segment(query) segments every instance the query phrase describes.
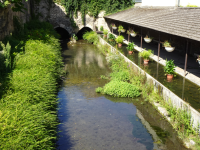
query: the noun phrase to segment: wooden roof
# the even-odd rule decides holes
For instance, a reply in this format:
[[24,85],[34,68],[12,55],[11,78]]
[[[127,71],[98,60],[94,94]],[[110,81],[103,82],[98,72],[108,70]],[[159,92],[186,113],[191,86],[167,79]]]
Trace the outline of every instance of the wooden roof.
[[151,7],[153,8],[138,7],[140,8],[133,8],[120,12],[110,15],[104,17],[115,20],[144,27],[171,34],[191,39],[195,40],[200,41],[200,8],[180,8],[176,7],[166,8],[157,8]]

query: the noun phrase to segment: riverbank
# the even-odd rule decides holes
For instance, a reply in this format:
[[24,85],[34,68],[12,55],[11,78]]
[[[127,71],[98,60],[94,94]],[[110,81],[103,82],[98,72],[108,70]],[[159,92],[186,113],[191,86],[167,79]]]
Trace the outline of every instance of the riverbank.
[[[130,71],[132,70],[136,76],[139,75],[139,79],[145,75],[148,76],[144,78],[149,81],[150,82],[145,82],[145,79],[144,82],[143,83],[140,81],[142,89],[142,96],[144,97],[145,101],[141,103],[149,102],[152,103],[155,107],[172,125],[176,130],[178,133],[180,138],[185,142],[185,146],[192,148],[197,149],[199,148],[198,129],[198,127],[192,128],[193,124],[193,121],[191,121],[191,117],[190,112],[187,112],[184,110],[179,109],[175,107],[169,102],[170,100],[165,101],[160,94],[153,90],[153,84],[154,82],[151,83],[150,76],[141,69],[122,54],[113,47],[108,44],[107,43],[107,42],[100,38],[101,44],[96,44],[100,46],[100,51],[104,51],[102,52],[107,55],[110,53],[114,53],[124,58],[124,61],[129,64]],[[163,110],[169,113],[163,113]],[[105,46],[101,46],[102,43]],[[170,122],[168,118],[172,118],[170,120]],[[120,67],[123,66],[122,64]]]
[[[56,131],[58,123],[57,114],[57,94],[58,82],[63,71],[62,70],[63,64],[60,50],[61,50],[60,44],[58,38],[59,37],[50,24],[45,22],[40,22],[36,20],[32,20],[24,25],[21,30],[16,31],[13,35],[8,37],[3,41],[6,45],[11,45],[8,50],[9,46],[3,47],[4,54],[9,50],[10,60],[10,70],[1,76],[1,79],[8,79],[2,83],[1,89],[0,118],[0,138],[1,140],[0,149],[55,149],[55,142],[57,138]],[[5,71],[7,66],[1,66]]]

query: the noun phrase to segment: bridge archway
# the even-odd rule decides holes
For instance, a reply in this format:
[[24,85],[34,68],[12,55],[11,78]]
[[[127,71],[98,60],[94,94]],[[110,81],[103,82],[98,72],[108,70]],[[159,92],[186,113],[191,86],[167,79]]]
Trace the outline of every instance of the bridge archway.
[[60,35],[60,39],[65,40],[65,39],[69,40],[70,36],[71,37],[68,31],[65,29],[61,27],[55,27],[54,30]]
[[78,31],[76,35],[77,35],[78,39],[83,39],[83,34],[86,32],[91,31],[93,30],[89,27],[83,27],[82,29]]

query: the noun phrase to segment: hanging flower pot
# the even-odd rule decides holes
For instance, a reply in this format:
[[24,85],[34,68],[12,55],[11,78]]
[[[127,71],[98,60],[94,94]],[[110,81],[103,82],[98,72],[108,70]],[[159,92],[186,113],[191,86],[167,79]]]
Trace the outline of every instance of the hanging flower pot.
[[163,46],[164,46],[166,51],[169,52],[170,52],[174,51],[175,47],[171,47],[171,43],[170,42],[169,43],[167,39],[165,42],[164,40]]
[[165,47],[165,49],[167,52],[171,52],[174,51],[175,47]]
[[126,30],[125,29],[121,29],[121,31],[123,34]]
[[138,34],[135,33],[130,33],[131,36],[134,37]]
[[115,26],[111,27],[115,30],[118,28]]
[[151,42],[153,38],[151,37],[146,36],[144,39],[144,40],[146,43],[150,43]]
[[197,61],[199,64],[200,66],[200,54],[197,59]]

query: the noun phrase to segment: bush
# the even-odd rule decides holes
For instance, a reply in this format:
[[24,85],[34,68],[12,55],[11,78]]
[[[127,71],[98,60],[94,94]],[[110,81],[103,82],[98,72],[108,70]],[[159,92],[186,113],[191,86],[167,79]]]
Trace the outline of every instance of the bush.
[[111,81],[104,86],[103,89],[100,88],[95,91],[98,91],[102,93],[102,94],[106,94],[116,97],[128,97],[132,98],[140,96],[140,89],[136,86],[126,82],[114,80],[112,81]]
[[107,30],[103,30],[103,34],[106,35],[108,34],[108,30],[106,29]]
[[87,32],[83,35],[83,39],[88,41],[90,43],[94,43],[96,45],[97,44],[99,39],[97,33],[93,31],[89,31],[91,32]]

